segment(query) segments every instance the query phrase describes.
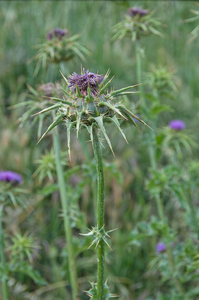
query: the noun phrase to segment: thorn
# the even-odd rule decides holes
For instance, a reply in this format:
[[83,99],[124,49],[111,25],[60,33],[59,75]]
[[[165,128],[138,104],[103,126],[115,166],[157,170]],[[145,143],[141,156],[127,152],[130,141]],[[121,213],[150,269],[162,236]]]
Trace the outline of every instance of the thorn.
[[99,243],[99,239],[96,244],[95,249],[96,249]]
[[112,252],[113,250],[112,249],[106,240],[107,239],[103,239],[104,241],[107,245]]
[[112,232],[118,229],[119,228],[117,228],[107,231],[108,233],[111,232]]

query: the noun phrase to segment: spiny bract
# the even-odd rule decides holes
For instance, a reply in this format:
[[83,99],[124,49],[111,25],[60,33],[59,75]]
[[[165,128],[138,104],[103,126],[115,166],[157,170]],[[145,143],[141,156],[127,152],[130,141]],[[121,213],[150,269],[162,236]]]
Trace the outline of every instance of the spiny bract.
[[90,135],[92,142],[93,140],[93,126],[97,126],[101,131],[105,138],[112,152],[113,152],[110,140],[106,132],[104,125],[107,121],[108,123],[113,122],[117,127],[126,141],[127,141],[125,135],[120,126],[119,119],[130,122],[137,127],[137,126],[133,118],[140,121],[145,125],[148,126],[146,123],[130,111],[120,102],[113,103],[113,101],[117,95],[117,97],[137,92],[127,91],[135,86],[130,86],[117,90],[112,90],[108,93],[107,88],[112,79],[108,79],[110,71],[108,71],[105,76],[92,73],[83,69],[81,75],[74,73],[67,79],[62,75],[68,88],[59,87],[63,93],[63,97],[61,98],[52,97],[51,99],[59,103],[42,110],[38,114],[46,112],[50,110],[57,110],[56,118],[43,135],[40,140],[51,130],[61,122],[65,122],[67,128],[67,132],[69,156],[70,158],[70,134],[72,127],[75,127],[78,135],[80,129],[86,127]]

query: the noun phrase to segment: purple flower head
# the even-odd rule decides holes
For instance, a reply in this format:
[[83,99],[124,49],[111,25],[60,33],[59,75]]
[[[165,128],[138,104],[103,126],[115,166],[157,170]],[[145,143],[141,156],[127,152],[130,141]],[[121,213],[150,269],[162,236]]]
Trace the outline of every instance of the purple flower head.
[[164,252],[166,249],[166,245],[164,243],[160,242],[158,244],[157,242],[156,248],[156,252],[159,253]]
[[127,13],[128,15],[133,17],[134,16],[140,15],[139,16],[141,17],[148,14],[149,11],[147,10],[145,10],[141,8],[137,7],[132,7],[128,9],[128,13]]
[[4,181],[9,183],[10,182],[14,182],[12,183],[17,184],[21,182],[22,182],[22,178],[21,175],[18,174],[14,172],[10,171],[0,171],[0,181]]
[[47,39],[50,40],[54,39],[53,38],[53,36],[52,32],[49,32],[47,35]]
[[76,90],[77,85],[80,91],[83,96],[86,96],[87,94],[88,86],[91,90],[91,94],[94,98],[96,96],[98,92],[98,88],[99,84],[103,81],[104,77],[103,75],[93,74],[95,73],[90,73],[87,69],[86,73],[84,68],[83,71],[83,75],[80,75],[74,72],[73,74],[69,76],[68,80],[69,82],[69,86],[67,87],[71,88],[72,93],[73,92],[77,91]]
[[47,34],[47,38],[48,40],[52,40],[54,36],[55,37],[57,37],[60,41],[64,36],[68,36],[69,32],[67,29],[55,28],[55,29]]
[[181,120],[174,120],[169,123],[169,127],[174,130],[181,130],[185,129],[185,123]]

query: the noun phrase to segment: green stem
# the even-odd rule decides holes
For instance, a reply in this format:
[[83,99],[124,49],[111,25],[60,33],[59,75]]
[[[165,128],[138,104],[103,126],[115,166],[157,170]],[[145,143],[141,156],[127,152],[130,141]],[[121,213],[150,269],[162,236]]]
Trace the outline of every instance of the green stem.
[[[169,245],[167,243],[166,248],[166,250],[170,267],[171,273],[172,273],[172,277],[174,281],[174,284],[178,292],[182,295],[184,294],[182,287],[180,283],[176,277],[175,275],[175,271],[173,259],[172,253]],[[165,218],[163,205],[161,200],[160,195],[156,195],[156,200],[158,212],[160,218],[162,222],[162,223],[167,225],[166,219]]]
[[[0,262],[3,270],[6,269],[5,267],[6,259],[5,261],[4,246],[4,238],[2,222],[3,212],[3,205],[0,205]],[[7,282],[8,281],[4,278],[1,279],[2,283],[2,294],[3,300],[9,300],[8,289]]]
[[196,233],[198,237],[199,240],[199,226],[197,218],[197,211],[194,207],[192,200],[192,195],[191,190],[194,190],[194,186],[192,184],[191,187],[189,194],[187,198],[188,200],[188,204],[190,209],[191,217],[193,221]]
[[[97,177],[97,181],[98,185],[97,190],[97,225],[99,231],[104,225],[104,202],[105,186],[104,173],[102,155],[96,127],[94,127],[93,130],[93,145],[94,155],[96,163]],[[104,278],[105,253],[105,242],[101,239],[98,244],[98,248],[97,259],[98,263],[97,268],[97,290],[98,300],[103,300]]]
[[79,299],[78,296],[78,290],[77,275],[73,245],[72,236],[72,230],[70,225],[69,212],[69,203],[66,191],[66,189],[63,170],[61,162],[60,149],[60,144],[59,140],[58,129],[54,127],[53,132],[53,141],[55,154],[56,166],[58,181],[59,188],[61,200],[61,202],[64,218],[64,226],[67,244],[68,253],[69,265],[69,271],[71,284],[72,288],[72,292],[73,300],[75,300]]
[[136,60],[137,74],[137,78],[138,84],[140,84],[139,86],[140,96],[142,108],[143,111],[145,111],[145,104],[143,88],[142,75],[142,63],[141,52],[141,48],[139,40],[137,40],[135,44],[136,48]]

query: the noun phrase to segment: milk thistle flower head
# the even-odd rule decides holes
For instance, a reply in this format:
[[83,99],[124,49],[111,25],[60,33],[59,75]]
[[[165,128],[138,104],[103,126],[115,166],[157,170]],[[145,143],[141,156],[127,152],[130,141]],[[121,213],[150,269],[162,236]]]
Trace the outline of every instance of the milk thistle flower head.
[[156,247],[156,251],[157,253],[161,253],[165,251],[166,251],[166,245],[162,242],[158,242],[160,243],[157,243]]
[[20,175],[17,173],[10,171],[0,171],[0,181],[9,183],[12,182],[13,184],[17,184],[22,182],[22,178],[21,175]]
[[184,130],[185,128],[185,122],[184,122],[181,120],[173,120],[169,123],[169,127],[173,130],[179,130],[177,131],[181,130]]
[[69,35],[69,31],[66,29],[56,28],[52,31],[51,31],[47,34],[47,38],[48,40],[52,40],[54,38],[58,38],[60,41],[63,37],[67,37]]
[[153,18],[153,16],[154,12],[149,13],[149,10],[136,7],[133,7],[128,9],[126,16],[125,14],[125,19],[114,26],[113,30],[114,34],[112,38],[113,41],[117,39],[121,39],[125,36],[131,38],[133,42],[140,39],[142,35],[143,36],[147,36],[151,34],[155,34],[161,36],[163,36],[161,32],[157,30],[160,27],[161,23],[157,20]]
[[56,109],[57,113],[56,118],[43,135],[40,140],[51,130],[60,123],[64,122],[67,128],[67,133],[69,157],[70,157],[70,134],[72,127],[76,128],[77,137],[80,129],[86,128],[90,135],[92,142],[93,140],[93,126],[99,127],[111,150],[113,152],[110,140],[106,132],[105,123],[113,122],[119,130],[125,140],[127,141],[124,133],[120,126],[119,120],[127,121],[137,127],[137,126],[133,118],[141,122],[148,127],[146,123],[130,111],[119,101],[115,101],[118,97],[129,94],[132,94],[136,92],[128,92],[135,86],[130,86],[117,90],[112,89],[110,92],[107,88],[112,79],[108,79],[110,71],[108,71],[105,76],[89,72],[88,70],[83,69],[81,74],[74,73],[66,79],[63,75],[66,84],[66,88],[60,87],[63,93],[63,98],[58,98],[52,97],[51,99],[58,103],[41,111],[38,114],[50,111]]
[[79,43],[78,38],[79,40],[79,35],[70,36],[69,31],[66,29],[55,28],[54,30],[50,31],[47,35],[47,39],[44,43],[37,46],[38,50],[37,54],[35,55],[34,60],[38,60],[35,70],[34,75],[37,75],[41,66],[46,69],[47,63],[55,63],[66,62],[76,57],[80,58],[81,60],[85,60],[85,55],[90,55],[90,53],[84,46]]
[[148,10],[137,7],[133,7],[129,8],[127,13],[128,15],[133,17],[139,15],[137,16],[141,17],[148,14],[149,12]]

